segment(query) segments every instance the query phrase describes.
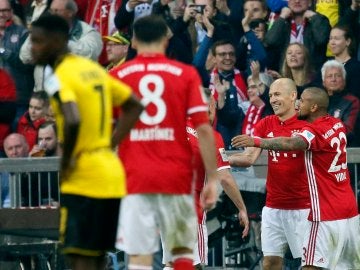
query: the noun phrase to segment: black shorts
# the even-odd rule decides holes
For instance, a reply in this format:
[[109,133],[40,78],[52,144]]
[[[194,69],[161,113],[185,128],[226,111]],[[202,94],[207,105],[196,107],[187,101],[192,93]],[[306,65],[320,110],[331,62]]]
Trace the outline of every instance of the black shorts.
[[60,231],[60,240],[63,246],[63,253],[68,254],[76,254],[86,256],[100,256],[104,255],[106,251],[114,249],[117,230],[119,209],[120,205],[120,199],[97,199],[75,195],[61,194]]

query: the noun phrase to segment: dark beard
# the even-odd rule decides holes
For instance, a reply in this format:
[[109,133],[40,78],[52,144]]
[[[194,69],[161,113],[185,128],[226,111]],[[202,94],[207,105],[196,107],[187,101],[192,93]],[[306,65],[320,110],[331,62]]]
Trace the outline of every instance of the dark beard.
[[297,118],[300,120],[307,120],[307,116],[299,114],[298,114]]
[[46,157],[56,156],[56,148],[52,149],[46,149],[45,154]]

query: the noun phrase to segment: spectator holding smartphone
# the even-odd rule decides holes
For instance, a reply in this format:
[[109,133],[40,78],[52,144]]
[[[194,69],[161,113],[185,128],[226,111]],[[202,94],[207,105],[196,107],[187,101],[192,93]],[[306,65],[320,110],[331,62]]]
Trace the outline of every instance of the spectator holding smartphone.
[[156,0],[124,0],[116,13],[114,21],[115,25],[118,30],[124,30],[130,28],[131,28],[133,22],[138,18],[143,16],[150,15],[152,11],[152,6]]
[[244,36],[240,40],[237,46],[237,61],[236,65],[240,70],[245,72],[245,77],[251,75],[250,65],[252,61],[257,61],[260,63],[261,71],[263,71],[267,64],[267,54],[263,43],[267,29],[267,25],[265,19],[268,15],[266,4],[261,0],[247,0],[244,4],[244,17],[242,21],[242,25],[244,32]]
[[185,11],[183,20],[188,23],[188,30],[191,38],[192,46],[192,50],[194,54],[207,34],[207,29],[204,20],[204,16],[208,19],[214,27],[213,38],[214,41],[224,39],[229,39],[234,41],[234,37],[233,32],[227,20],[226,16],[218,11],[216,7],[216,0],[195,0],[193,4],[188,5]]

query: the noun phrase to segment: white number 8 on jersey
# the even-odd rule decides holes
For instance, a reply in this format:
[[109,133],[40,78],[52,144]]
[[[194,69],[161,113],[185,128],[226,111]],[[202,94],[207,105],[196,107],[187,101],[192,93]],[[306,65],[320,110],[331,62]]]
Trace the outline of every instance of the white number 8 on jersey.
[[[141,78],[139,82],[139,90],[142,96],[141,102],[144,107],[151,103],[155,105],[157,110],[156,114],[152,116],[149,115],[145,109],[140,116],[140,121],[147,125],[156,125],[162,122],[165,118],[167,109],[165,103],[162,98],[162,95],[164,91],[164,82],[162,78],[158,75],[154,74],[148,74]],[[149,88],[150,84],[155,85],[153,90]]]

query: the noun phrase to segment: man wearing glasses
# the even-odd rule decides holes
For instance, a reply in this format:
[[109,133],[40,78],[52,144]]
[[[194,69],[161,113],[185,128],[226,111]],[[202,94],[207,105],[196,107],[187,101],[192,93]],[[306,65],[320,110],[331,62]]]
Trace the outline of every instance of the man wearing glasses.
[[130,42],[127,37],[117,31],[113,35],[109,36],[104,36],[103,39],[106,44],[105,46],[107,55],[108,64],[109,65],[105,68],[110,71],[111,69],[120,65],[125,61],[127,54]]
[[214,124],[217,131],[222,135],[226,149],[231,149],[231,138],[241,133],[242,125],[243,120],[250,103],[248,101],[246,84],[239,70],[234,67],[236,60],[234,44],[227,40],[222,40],[214,43],[211,49],[215,66],[211,74],[209,87],[211,90],[216,102],[216,118]]

